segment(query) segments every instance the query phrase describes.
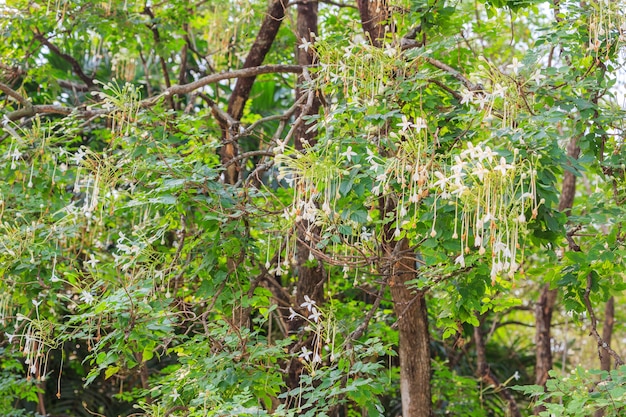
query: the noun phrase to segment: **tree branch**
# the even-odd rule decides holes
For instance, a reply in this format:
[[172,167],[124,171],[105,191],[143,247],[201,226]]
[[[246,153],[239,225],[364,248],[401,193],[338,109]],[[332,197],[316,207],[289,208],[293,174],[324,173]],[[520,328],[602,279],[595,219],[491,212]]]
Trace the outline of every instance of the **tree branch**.
[[387,283],[381,284],[381,286],[377,294],[376,293],[376,298],[370,309],[365,317],[364,321],[350,334],[348,340],[350,341],[349,344],[350,345],[352,341],[359,339],[363,335],[369,324],[373,316],[378,309],[381,302],[383,298],[384,293],[387,287]]
[[181,95],[186,94],[203,87],[209,84],[218,82],[223,80],[239,78],[255,77],[258,75],[272,73],[301,73],[304,67],[297,65],[265,65],[224,72],[215,74],[211,74],[188,84],[180,85],[175,85],[165,90],[158,96],[141,101],[141,107],[148,107],[152,105],[162,96],[173,95]]
[[0,91],[4,92],[7,96],[11,97],[17,101],[25,107],[29,107],[33,104],[25,98],[10,87],[4,83],[0,83]]
[[42,34],[37,31],[35,34],[34,38],[47,47],[54,53],[67,62],[71,65],[74,73],[89,87],[94,87],[94,83],[93,79],[85,74],[81,66],[75,58],[61,51],[57,46],[53,44]]
[[591,328],[590,335],[594,337],[597,343],[599,350],[602,349],[614,358],[616,366],[625,365],[620,355],[612,349],[608,343],[600,336],[597,330],[597,319],[590,300],[591,289],[593,282],[593,278],[591,273],[587,274],[586,286],[583,298],[584,304],[591,320]]
[[[267,65],[263,66],[255,67],[209,75],[191,83],[180,85],[174,85],[157,96],[145,99],[140,102],[140,108],[147,108],[156,104],[161,97],[171,95],[180,95],[190,93],[207,85],[213,83],[228,79],[251,77],[263,74],[274,73],[301,73],[305,67],[296,65]],[[74,108],[57,105],[31,105],[29,101],[4,84],[0,84],[0,90],[17,100],[27,107],[5,114],[9,120],[14,121],[24,117],[29,117],[39,114],[52,114],[69,115],[76,112],[81,118],[88,118],[106,115],[116,110],[106,110],[102,109],[94,110],[90,110],[82,108]],[[218,109],[219,114],[231,123],[236,122],[233,118],[229,116],[215,105],[211,106]]]
[[446,72],[466,86],[469,90],[474,91],[479,91],[483,89],[481,86],[473,83],[457,70],[442,62],[431,57],[426,56],[422,57],[425,61],[438,68]]
[[[37,114],[50,114],[69,115],[78,110],[77,109],[73,109],[68,107],[56,105],[35,105],[17,110],[7,114],[6,116],[10,121],[14,121],[24,117],[31,117]],[[107,114],[108,111],[78,111],[82,117],[87,118],[102,114]]]
[[72,91],[81,92],[85,92],[89,91],[90,87],[88,85],[76,83],[71,81],[65,80],[59,80],[57,81],[60,87],[72,90]]
[[[155,21],[155,16],[150,7],[146,6],[142,13],[147,15],[151,20],[150,24],[146,25],[152,32],[155,45],[158,45],[161,41],[160,34]],[[157,53],[164,79],[166,88],[171,88],[171,83],[170,78],[166,62],[164,58],[161,54]],[[172,109],[172,110],[176,110],[174,102],[171,97],[167,97],[168,103]],[[184,67],[185,63],[183,62],[180,66]]]

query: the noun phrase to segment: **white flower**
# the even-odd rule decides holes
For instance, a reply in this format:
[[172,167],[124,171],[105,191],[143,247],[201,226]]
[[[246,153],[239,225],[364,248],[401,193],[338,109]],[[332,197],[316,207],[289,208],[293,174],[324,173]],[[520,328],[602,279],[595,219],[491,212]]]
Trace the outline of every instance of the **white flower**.
[[173,402],[175,402],[180,396],[180,394],[178,393],[176,388],[175,387],[173,391],[169,396],[171,397]]
[[290,315],[288,318],[290,321],[297,317],[298,315],[293,308],[289,307]]
[[479,106],[480,109],[482,110],[488,102],[489,100],[489,98],[487,94],[478,95],[476,101]]
[[308,316],[308,319],[312,320],[317,323],[318,322],[321,315],[321,312],[319,311],[314,307],[312,307],[310,311],[313,313]]
[[286,139],[283,141],[276,139],[276,144],[277,146],[273,148],[273,152],[278,155],[279,154],[283,154],[285,151],[286,146],[288,141],[288,139]]
[[309,48],[313,43],[306,39],[306,37],[303,37],[302,36],[300,45],[298,47],[299,49],[303,49],[307,53]]
[[427,124],[424,118],[419,117],[415,119],[415,122],[412,127],[419,131],[422,129],[423,129],[427,128]]
[[84,262],[92,268],[95,268],[97,264],[97,263],[101,262],[99,260],[95,258],[94,254],[90,254],[90,258],[88,261]]
[[484,150],[480,151],[480,148],[477,147],[478,150],[479,148],[479,152],[477,156],[480,162],[481,162],[485,159],[486,159],[490,162],[492,162],[494,155],[495,155],[489,146],[486,146]]
[[440,187],[442,191],[443,190],[445,189],[448,182],[448,178],[440,172],[439,171],[435,171],[434,175],[439,179],[434,183],[433,182],[433,187]]
[[473,99],[474,94],[473,91],[472,91],[468,89],[464,89],[461,93],[461,99],[460,104],[462,104],[471,103]]
[[13,161],[16,161],[23,155],[16,147],[11,154],[11,157]]
[[374,154],[372,150],[368,147],[369,148],[366,148],[367,155],[366,159],[368,162],[369,163],[373,165],[378,166],[378,164],[375,160],[374,162],[374,158],[377,158],[378,156]]
[[402,122],[397,124],[396,126],[401,127],[403,132],[407,131],[410,128],[415,127],[415,123],[414,125],[405,115],[402,115]]
[[506,91],[507,88],[498,83],[497,83],[494,88],[493,93],[492,92],[493,97],[497,97],[504,98]]
[[93,295],[89,292],[85,290],[84,289],[81,293],[80,298],[81,301],[88,305],[92,304],[95,299]]
[[519,371],[516,371],[513,376],[513,377],[515,380],[519,380],[520,378],[520,376]]
[[472,172],[472,175],[474,175],[478,177],[480,181],[484,181],[484,176],[490,172],[490,171],[483,166],[480,162],[476,164],[476,166]]
[[347,157],[348,162],[351,162],[352,157],[357,155],[357,153],[353,152],[351,145],[350,147],[349,145],[345,152],[340,155]]
[[316,303],[315,301],[311,299],[308,295],[304,295],[305,302],[301,304],[301,307],[306,307],[311,313]]
[[523,68],[523,65],[518,60],[516,57],[514,57],[511,64],[509,66],[512,70],[515,75],[517,75],[519,71],[520,68]]
[[79,149],[74,155],[72,158],[74,161],[76,165],[80,165],[86,154],[86,153],[83,149]]
[[321,361],[321,355],[320,357],[319,353],[315,353],[315,354],[312,361],[314,363],[321,363],[322,359]]
[[456,258],[455,259],[455,264],[461,265],[459,266],[463,268],[465,267],[465,263],[464,254],[462,253]]
[[305,361],[309,361],[312,354],[313,353],[306,348],[307,347],[302,347],[302,351],[299,356],[299,358],[303,358]]
[[287,269],[283,269],[282,270],[281,265],[280,263],[275,267],[268,271],[270,274],[274,274],[277,276],[281,276],[287,273],[288,271]]
[[326,199],[322,205],[322,209],[323,211],[326,215],[330,215],[332,211],[329,203]]
[[397,49],[392,46],[390,45],[392,44],[385,44],[385,48],[384,55],[385,55],[389,57],[393,57],[398,54],[396,53],[398,52]]
[[542,74],[541,73],[539,69],[538,69],[533,73],[532,77],[531,77],[536,84],[541,84],[541,81],[547,77]]
[[42,303],[42,301],[38,301],[34,299],[31,300],[31,301],[34,306],[37,307]]
[[513,165],[506,163],[506,159],[503,157],[500,158],[500,163],[494,167],[494,171],[499,171],[503,176],[506,175],[507,170],[512,169]]
[[8,339],[8,343],[12,343],[13,340],[16,335],[14,334],[10,334],[6,332],[5,333],[5,334]]

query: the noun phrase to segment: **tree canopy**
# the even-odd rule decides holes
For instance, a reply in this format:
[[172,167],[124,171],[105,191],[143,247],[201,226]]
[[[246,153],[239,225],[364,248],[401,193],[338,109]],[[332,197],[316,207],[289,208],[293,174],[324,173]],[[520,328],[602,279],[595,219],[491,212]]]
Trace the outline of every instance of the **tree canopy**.
[[454,0],[228,0],[146,2],[73,0],[7,0],[0,4],[0,175],[0,414],[7,416],[408,416],[612,416],[626,412],[626,387],[620,305],[625,284],[625,245],[624,52],[626,20],[623,1]]

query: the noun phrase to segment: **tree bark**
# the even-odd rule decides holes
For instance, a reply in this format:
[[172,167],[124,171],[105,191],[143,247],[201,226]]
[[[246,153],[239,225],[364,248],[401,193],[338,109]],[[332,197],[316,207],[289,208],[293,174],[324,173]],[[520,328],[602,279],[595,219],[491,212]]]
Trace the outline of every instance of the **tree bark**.
[[[325,271],[322,262],[317,259],[316,264],[308,264],[310,250],[306,232],[309,228],[308,222],[301,221],[296,224],[297,241],[296,246],[296,265],[293,270],[297,277],[295,298],[297,307],[305,301],[304,296],[308,296],[319,304],[323,302],[324,292]],[[307,66],[314,63],[314,56],[312,47],[304,48],[299,46],[313,41],[318,32],[318,1],[305,1],[298,4],[297,9],[296,35],[297,39],[296,58],[298,65]],[[299,123],[294,132],[294,145],[297,150],[303,150],[306,143],[313,145],[317,134],[317,130],[306,131],[311,127],[309,123]],[[297,387],[300,382],[299,377],[302,371],[302,364],[295,358],[289,366],[288,385],[292,389]],[[308,89],[304,86],[305,80],[304,75],[298,75],[295,93],[296,102],[304,95],[308,94]],[[302,108],[296,112],[295,117],[318,114],[320,101],[316,98],[311,106],[307,109],[306,114],[302,114]],[[290,333],[296,333],[301,326],[305,325],[304,320],[295,319],[288,322]]]
[[[306,264],[309,258],[310,252],[307,242],[305,231],[309,225],[302,222],[298,225],[297,232],[298,241],[296,249],[297,266],[296,271],[298,278],[296,285],[296,300],[299,306],[304,300],[304,294],[319,302],[323,300],[323,287],[325,276],[322,263],[318,260],[317,265],[311,266]],[[307,42],[313,42],[318,32],[318,1],[305,1],[297,5],[297,37],[299,46]],[[297,127],[294,134],[295,149],[302,150],[307,142],[313,146],[317,133],[316,129],[310,129],[311,124],[304,122]],[[298,48],[296,50],[297,64],[304,66],[314,64],[313,48]],[[296,101],[308,92],[303,85],[305,80],[303,75],[299,75],[296,90]],[[305,115],[314,115],[318,113],[320,105],[319,99],[315,98],[312,105]],[[302,114],[298,112],[297,117]]]
[[[298,65],[304,66],[308,66],[315,63],[315,57],[312,47],[305,48],[300,46],[307,42],[313,43],[318,33],[318,0],[313,1],[305,1],[298,4],[297,13],[297,29],[298,47],[296,51],[297,61]],[[306,143],[313,145],[317,133],[317,129],[310,130],[312,123],[306,122],[297,126],[294,135],[295,145],[296,149],[301,150]],[[298,81],[296,89],[296,101],[307,92],[303,90],[303,85],[305,81],[303,74],[298,75]],[[318,114],[321,103],[317,95],[308,111],[306,115],[314,115]],[[301,113],[299,111],[296,117]]]
[[390,274],[389,284],[398,326],[399,336],[400,384],[403,417],[428,417],[432,415],[431,391],[430,380],[431,375],[430,352],[430,342],[428,326],[428,316],[425,295],[425,291],[411,291],[405,283],[416,278],[416,257],[414,252],[410,250],[409,245],[406,239],[395,242],[394,255],[399,259],[393,262]]
[[[395,241],[389,222],[385,227],[385,241],[382,247],[389,264],[384,267],[388,280],[399,332],[400,385],[403,417],[432,417],[430,345],[427,305],[424,291],[411,290],[405,283],[417,277],[416,262],[417,257],[406,238]],[[387,0],[357,0],[362,26],[372,46],[381,47],[388,26],[386,21],[390,15]],[[382,198],[378,201],[381,207],[380,214],[384,218],[398,208],[390,198]]]
[[[613,332],[615,308],[614,307],[614,298],[612,295],[608,300],[605,306],[605,315],[604,319],[602,339],[610,346],[611,342]],[[611,371],[611,357],[605,349],[600,349],[600,355],[601,369],[607,371]]]
[[384,38],[387,26],[385,23],[389,16],[389,12],[387,0],[357,0],[357,3],[363,29],[370,43],[376,47],[380,47]]
[[[610,347],[613,332],[614,320],[614,297],[612,295],[605,305],[605,314],[602,334],[602,338]],[[599,349],[600,362],[602,371],[611,371],[611,355],[604,349]],[[604,416],[604,409],[595,411],[594,417],[600,417]]]
[[[286,0],[273,0],[269,7],[258,34],[244,62],[243,68],[247,68],[256,67],[262,64],[271,47],[285,15]],[[228,109],[228,113],[235,121],[239,121],[242,117],[245,104],[248,99],[256,77],[252,77],[238,78],[232,93],[229,99]],[[238,132],[238,126],[229,126],[222,122],[222,141],[223,145],[220,153],[222,165],[226,167],[226,163],[238,155],[237,144],[231,141],[231,137]],[[224,172],[224,182],[228,184],[235,184],[238,180],[240,168],[238,163],[232,163]]]
[[536,331],[535,337],[536,349],[535,384],[544,386],[548,378],[548,371],[552,369],[553,361],[551,346],[551,320],[557,295],[557,289],[551,290],[549,284],[545,284],[542,288],[541,294],[539,300],[535,305]]
[[[550,289],[550,285],[547,284],[543,286],[539,300],[535,306],[536,331],[535,335],[536,349],[535,378],[535,384],[544,386],[548,378],[548,372],[553,368],[553,360],[551,348],[551,320],[554,307],[558,293],[558,289]],[[576,188],[576,176],[571,172],[566,170],[563,177],[562,190],[559,202],[559,210],[566,213],[569,217],[573,205]],[[567,154],[570,158],[577,159],[580,153],[580,149],[577,144],[577,136],[571,138],[567,148]],[[546,409],[543,407],[536,407],[534,411],[535,415]]]

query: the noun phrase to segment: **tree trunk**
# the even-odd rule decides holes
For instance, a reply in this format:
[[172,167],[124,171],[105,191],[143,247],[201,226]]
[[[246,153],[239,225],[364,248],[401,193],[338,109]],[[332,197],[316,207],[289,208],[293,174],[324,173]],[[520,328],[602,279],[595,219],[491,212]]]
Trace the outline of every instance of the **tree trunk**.
[[[297,277],[295,300],[298,307],[305,301],[304,296],[308,296],[319,304],[323,302],[324,292],[325,271],[322,262],[317,259],[313,265],[308,263],[310,253],[309,244],[313,244],[307,240],[306,230],[310,227],[308,222],[301,221],[296,224],[297,241],[296,246],[296,265],[293,271]],[[313,42],[318,30],[318,1],[304,1],[298,4],[296,29],[297,41],[298,46],[306,42]],[[311,127],[309,123],[302,123],[294,130],[294,145],[297,150],[303,150],[305,142],[314,145],[317,134],[317,130],[306,131]],[[289,374],[286,382],[291,389],[298,387],[302,370],[302,365],[298,359],[293,359],[289,367]],[[299,65],[307,66],[314,63],[313,48],[298,48],[296,50],[296,60]],[[302,85],[305,81],[303,76],[299,74],[295,91],[296,101],[309,92]],[[290,333],[296,333],[300,327],[304,326],[305,322],[300,319],[295,319],[288,322]],[[308,110],[306,115],[313,115],[318,113],[320,105],[319,99],[315,99],[312,106]],[[302,115],[301,110],[296,113],[296,118]]]
[[[614,322],[614,297],[611,295],[605,306],[605,314],[602,335],[602,339],[610,346],[612,337]],[[600,362],[602,371],[611,371],[611,355],[604,349],[599,349]],[[604,414],[604,410],[602,409],[595,412],[594,417],[602,417]]]
[[535,305],[536,331],[535,339],[536,349],[535,384],[543,386],[548,378],[548,371],[552,368],[553,360],[551,346],[551,319],[557,295],[557,290],[551,290],[549,284],[545,284],[542,289],[539,300]]
[[428,417],[432,415],[431,392],[430,380],[431,374],[429,333],[428,326],[428,316],[424,291],[413,291],[406,286],[406,282],[416,278],[416,257],[414,252],[410,250],[407,239],[403,239],[395,243],[394,253],[398,260],[393,262],[389,282],[390,290],[398,325],[399,337],[400,385],[403,417]]
[[[539,385],[545,385],[548,378],[548,372],[553,368],[553,361],[551,347],[551,319],[555,303],[558,293],[558,289],[550,289],[550,285],[546,284],[542,289],[539,301],[535,306],[536,330],[535,338],[536,346],[535,383]],[[576,176],[571,172],[566,170],[564,174],[561,194],[559,204],[559,210],[566,213],[569,217],[572,208],[576,189]],[[570,158],[577,159],[580,153],[580,149],[577,144],[577,137],[572,137],[567,148],[567,153]],[[546,409],[543,407],[536,407],[534,411],[536,415]]]
[[[416,262],[416,253],[410,249],[408,240],[404,239],[395,242],[389,222],[385,227],[385,240],[383,249],[388,259],[387,273],[390,290],[396,316],[399,336],[400,385],[403,417],[430,417],[432,413],[432,405],[430,379],[431,375],[430,350],[430,342],[428,326],[428,315],[426,303],[425,291],[410,290],[405,283],[417,277]],[[362,27],[372,45],[381,47],[386,31],[393,30],[387,21],[390,15],[387,0],[357,0]],[[381,208],[380,214],[383,219],[396,209],[396,204],[388,199],[382,197],[379,201]]]
[[[243,68],[257,67],[261,65],[270,49],[285,15],[286,0],[273,0],[269,7],[258,34],[244,62]],[[241,119],[245,105],[248,99],[256,76],[238,78],[228,103],[228,113],[236,123]],[[237,156],[238,152],[236,143],[232,142],[231,137],[238,132],[238,126],[230,126],[221,120],[222,128],[222,141],[223,145],[220,153],[222,165],[226,166],[226,162]],[[240,167],[238,163],[232,163],[224,172],[224,182],[228,184],[234,184],[238,181]]]
[[[316,265],[307,265],[310,253],[305,232],[310,225],[300,222],[297,226],[297,242],[296,253],[297,261],[296,272],[298,279],[296,285],[296,300],[299,306],[304,300],[304,294],[319,302],[323,300],[323,285],[325,277],[324,269],[320,260]],[[305,42],[313,42],[318,30],[318,1],[305,1],[297,5],[297,36],[299,45]],[[310,123],[300,123],[294,133],[295,149],[302,150],[306,142],[313,145],[317,134],[317,129],[309,130]],[[312,48],[298,48],[296,49],[297,63],[304,66],[314,64],[314,56]],[[308,92],[301,87],[305,81],[304,77],[300,74],[296,90],[296,100]],[[321,102],[316,98],[306,115],[314,115],[318,113]]]
[[375,46],[380,47],[385,36],[385,32],[388,27],[386,20],[388,19],[389,15],[387,0],[357,0],[357,3],[363,29],[370,43]]
[[[614,298],[612,295],[608,300],[605,307],[605,315],[604,319],[602,339],[610,346],[613,332],[614,320]],[[600,348],[600,355],[601,369],[607,371],[611,371],[611,357],[606,350]]]

